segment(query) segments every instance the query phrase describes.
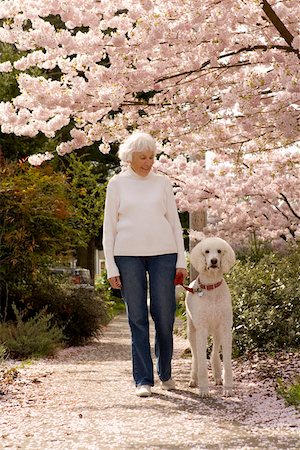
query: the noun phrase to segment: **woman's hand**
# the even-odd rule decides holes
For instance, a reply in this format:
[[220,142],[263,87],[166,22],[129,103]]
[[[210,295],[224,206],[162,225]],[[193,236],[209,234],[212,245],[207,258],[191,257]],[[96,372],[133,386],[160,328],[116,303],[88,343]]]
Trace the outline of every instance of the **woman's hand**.
[[108,278],[108,280],[110,284],[113,289],[121,289],[121,281],[120,276],[116,276],[114,277]]
[[183,282],[183,284],[185,279],[188,275],[188,273],[186,269],[184,268],[177,268],[176,271],[176,278],[178,279],[182,278]]

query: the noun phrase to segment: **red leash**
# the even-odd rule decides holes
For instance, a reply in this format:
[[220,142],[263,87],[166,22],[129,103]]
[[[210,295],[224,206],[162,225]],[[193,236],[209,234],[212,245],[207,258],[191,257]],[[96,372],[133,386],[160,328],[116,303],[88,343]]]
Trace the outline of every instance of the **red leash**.
[[183,284],[184,278],[183,279],[183,274],[179,273],[180,274],[176,274],[174,281],[174,285],[180,285],[186,290],[189,292],[193,293],[198,292],[203,289],[206,290],[212,290],[219,287],[222,283],[223,279],[218,282],[214,284],[210,284],[206,285],[201,283],[199,279],[199,284],[197,289],[191,288],[190,287]]
[[188,291],[193,293],[194,291],[194,289],[187,286],[183,284],[184,280],[183,274],[181,273],[177,273],[174,280],[174,285],[180,285],[185,289]]

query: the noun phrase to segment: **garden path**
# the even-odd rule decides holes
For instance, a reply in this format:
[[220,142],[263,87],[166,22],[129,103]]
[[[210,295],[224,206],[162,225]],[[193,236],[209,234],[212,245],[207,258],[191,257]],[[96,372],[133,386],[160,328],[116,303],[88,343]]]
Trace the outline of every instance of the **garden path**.
[[173,365],[173,376],[177,384],[177,391],[162,392],[157,381],[151,398],[139,398],[135,396],[131,378],[130,338],[126,317],[121,314],[111,322],[100,338],[89,345],[61,350],[55,358],[42,360],[23,366],[15,361],[6,361],[5,366],[17,367],[17,377],[0,398],[0,449],[62,450],[151,449],[174,450],[207,449],[299,449],[299,416],[293,407],[285,407],[283,401],[277,398],[272,381],[268,377],[258,376],[258,366],[260,362],[234,361],[235,385],[234,397],[223,398],[221,388],[210,385],[214,395],[209,399],[200,399],[195,389],[188,388],[190,358],[183,357],[184,351],[188,346],[187,340],[175,334],[175,351]]

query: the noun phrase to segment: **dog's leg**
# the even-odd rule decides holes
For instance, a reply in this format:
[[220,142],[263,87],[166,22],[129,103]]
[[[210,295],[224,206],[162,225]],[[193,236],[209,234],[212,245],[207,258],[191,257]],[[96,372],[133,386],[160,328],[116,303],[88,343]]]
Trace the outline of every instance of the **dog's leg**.
[[203,329],[197,329],[196,332],[197,357],[198,368],[198,372],[197,379],[198,377],[199,396],[204,398],[209,396],[208,389],[208,379],[207,356],[206,352],[207,350],[207,340],[208,334],[207,330]]
[[187,316],[187,335],[191,348],[192,357],[192,361],[190,377],[189,386],[192,387],[196,387],[197,385],[197,371],[198,373],[197,356],[196,335],[196,330],[189,316]]
[[222,383],[222,368],[220,356],[220,338],[219,333],[215,333],[213,336],[213,345],[212,349],[211,358],[210,357],[211,363],[212,371],[216,386],[217,385],[221,385]]
[[229,331],[224,331],[224,338],[222,344],[223,366],[223,396],[232,396],[233,381],[232,364],[231,360],[232,354],[232,335],[231,330],[227,330]]

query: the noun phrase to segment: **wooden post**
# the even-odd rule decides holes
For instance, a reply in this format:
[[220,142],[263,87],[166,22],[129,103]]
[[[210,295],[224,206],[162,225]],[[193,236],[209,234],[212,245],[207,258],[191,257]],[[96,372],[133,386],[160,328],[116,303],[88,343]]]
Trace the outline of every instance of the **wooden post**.
[[[197,231],[204,231],[203,230],[207,224],[207,215],[206,210],[202,209],[189,214],[189,229]],[[191,161],[197,162],[202,165],[205,170],[205,155],[191,155]],[[198,274],[194,268],[190,264],[190,281],[194,280]],[[192,249],[197,243],[190,238],[189,241],[189,253]]]
[[[196,211],[189,214],[189,229],[192,230],[199,231],[203,231],[204,228],[207,224],[207,214],[205,210],[198,210],[200,211]],[[198,274],[196,270],[190,265],[190,281],[194,280],[197,276]],[[189,251],[191,252],[192,249],[195,245],[197,243],[190,238],[189,241]]]

